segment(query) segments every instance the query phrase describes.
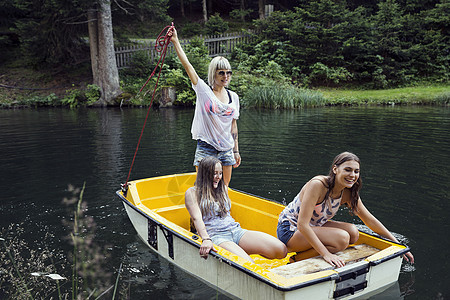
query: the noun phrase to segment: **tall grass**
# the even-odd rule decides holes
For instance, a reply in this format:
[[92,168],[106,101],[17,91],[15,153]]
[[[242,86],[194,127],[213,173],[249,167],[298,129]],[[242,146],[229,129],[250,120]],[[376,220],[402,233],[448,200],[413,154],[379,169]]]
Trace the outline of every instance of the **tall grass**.
[[354,106],[363,105],[396,105],[394,104],[407,105],[415,104],[424,105],[450,105],[450,90],[448,86],[422,86],[401,88],[380,90],[360,90],[338,89],[321,89],[317,91],[281,85],[279,86],[265,86],[253,87],[247,90],[242,100],[242,104],[248,107],[278,109],[292,109],[306,107],[313,107],[329,105]]
[[[37,250],[29,246],[21,237],[24,232],[24,225],[11,224],[8,228],[0,230],[0,299],[81,299],[98,299],[102,298],[115,299],[122,270],[122,263],[116,276],[115,283],[111,284],[113,274],[107,271],[107,265],[109,258],[105,245],[98,245],[94,239],[96,225],[92,217],[87,215],[87,204],[82,200],[85,187],[80,190],[69,186],[68,191],[72,194],[72,198],[66,198],[62,201],[71,208],[72,217],[64,223],[70,231],[67,239],[73,247],[67,258],[62,258],[60,252],[37,246]],[[44,243],[51,235],[47,233]],[[126,291],[122,290],[120,293],[122,297]],[[66,272],[68,279],[63,277]]]
[[254,87],[248,90],[248,91],[244,97],[243,103],[245,106],[257,108],[286,109],[291,109],[307,107],[312,107],[323,106],[327,103],[321,92],[298,88],[291,86],[286,87],[284,86],[264,86],[262,87]]

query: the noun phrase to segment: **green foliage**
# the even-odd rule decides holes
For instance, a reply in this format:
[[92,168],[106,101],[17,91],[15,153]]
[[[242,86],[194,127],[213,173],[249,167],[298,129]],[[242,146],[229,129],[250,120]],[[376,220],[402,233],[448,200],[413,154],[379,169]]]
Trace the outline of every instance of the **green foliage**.
[[13,24],[10,24],[11,31],[19,37],[21,54],[25,59],[27,63],[36,67],[46,64],[62,67],[73,65],[88,55],[89,48],[82,37],[86,32],[84,27],[78,25],[76,22],[85,21],[85,16],[84,14],[91,5],[91,1],[81,0],[75,2],[67,1],[39,1],[25,0],[23,1],[15,1],[12,13]]
[[[282,66],[285,76],[290,77],[292,82],[304,85],[322,86],[347,84],[362,86],[368,88],[383,88],[410,85],[425,78],[441,82],[448,82],[450,75],[450,51],[448,6],[440,1],[410,2],[406,5],[398,0],[388,0],[381,2],[361,3],[341,1],[322,0],[320,1],[301,1],[295,9],[282,12],[274,12],[269,18],[255,22],[261,33],[255,43],[241,48],[251,60],[245,63],[252,69],[261,69],[261,65],[273,60]],[[277,51],[276,58],[270,56]]]
[[101,95],[101,88],[94,84],[88,84],[85,90],[76,88],[67,90],[65,96],[61,100],[61,104],[65,106],[69,106],[71,108],[82,106],[92,105],[100,99]]
[[182,36],[188,38],[195,36],[201,35],[205,33],[205,31],[201,24],[196,22],[188,22],[184,24],[179,31],[180,36]]
[[54,106],[58,104],[59,103],[59,99],[53,92],[52,94],[45,96],[34,96],[25,100],[24,104],[28,106],[42,107],[49,106]]
[[398,88],[392,89],[361,90],[347,89],[321,89],[320,91],[324,96],[327,102],[333,105],[383,105],[406,104],[427,104],[448,105],[450,102],[450,94],[448,86],[434,85],[420,85],[413,87]]
[[186,45],[185,50],[187,57],[199,76],[202,78],[207,78],[208,67],[210,62],[209,52],[204,42],[204,39],[196,37],[190,40],[190,44]]
[[233,9],[229,14],[231,18],[236,19],[241,19],[245,21],[245,18],[249,16],[253,11],[252,9]]
[[310,68],[311,71],[308,79],[313,85],[317,85],[317,83],[325,84],[326,86],[335,85],[339,84],[339,83],[348,81],[352,78],[352,74],[347,70],[343,67],[331,68],[320,62],[318,62],[313,65]]
[[214,35],[221,34],[227,31],[229,27],[228,22],[224,21],[217,12],[215,15],[210,16],[208,20],[205,24],[206,32],[209,35]]
[[69,106],[70,108],[74,108],[80,106],[83,101],[83,93],[78,89],[73,89],[69,90],[66,90],[66,94],[61,101],[63,105]]
[[168,23],[171,19],[167,13],[169,1],[167,0],[153,0],[149,1],[131,0],[116,2],[112,1],[113,8],[112,10],[114,23],[120,26],[132,26],[134,30],[138,29],[141,34],[146,32],[150,33],[150,28],[145,28],[144,24],[148,24],[150,22],[159,22],[156,24],[163,24]]
[[86,86],[88,87],[87,88],[85,92],[85,95],[87,102],[88,105],[91,105],[98,101],[101,95],[101,90],[99,86],[94,84],[90,84]]
[[176,91],[176,98],[175,105],[191,105],[195,102],[196,96],[195,98],[195,93],[191,86],[191,82],[190,82],[189,78],[182,69],[171,69],[166,73],[165,78],[165,85],[168,86],[175,87]]
[[434,98],[434,102],[441,105],[450,105],[450,91],[449,91],[436,95]]
[[133,53],[131,59],[130,66],[121,71],[121,75],[127,76],[140,77],[148,77],[156,66],[149,55],[148,51],[137,51]]
[[325,106],[326,102],[321,93],[310,90],[295,88],[297,87],[289,86],[280,88],[278,85],[272,85],[274,86],[253,87],[249,90],[246,96],[246,104],[250,107],[280,109],[289,109],[307,107]]

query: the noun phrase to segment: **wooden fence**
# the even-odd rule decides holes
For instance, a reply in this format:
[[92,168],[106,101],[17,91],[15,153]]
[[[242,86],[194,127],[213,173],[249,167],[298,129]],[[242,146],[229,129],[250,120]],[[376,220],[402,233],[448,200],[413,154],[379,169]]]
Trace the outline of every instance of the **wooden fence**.
[[[208,49],[210,58],[220,55],[224,56],[229,55],[238,44],[250,42],[255,37],[249,33],[240,33],[238,34],[228,34],[203,37],[204,42]],[[155,42],[152,41],[148,43],[142,42],[135,44],[122,47],[116,47],[115,50],[116,61],[119,69],[126,68],[130,66],[132,58],[135,52],[144,51],[152,61],[159,59],[160,52],[159,54],[155,48]],[[173,44],[170,44],[167,51],[167,55],[172,54],[175,52]],[[181,45],[184,46],[190,43],[189,39],[184,40],[180,40]]]

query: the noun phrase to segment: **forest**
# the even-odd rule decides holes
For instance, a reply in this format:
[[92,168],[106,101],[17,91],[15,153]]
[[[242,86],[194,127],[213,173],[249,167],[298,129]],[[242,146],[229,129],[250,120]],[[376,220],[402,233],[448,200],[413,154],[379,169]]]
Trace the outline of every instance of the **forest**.
[[[360,89],[380,89],[395,88],[427,83],[447,85],[449,80],[450,50],[449,46],[450,0],[404,0],[366,1],[356,0],[340,1],[322,0],[316,1],[218,0],[116,0],[111,2],[111,12],[115,44],[128,43],[132,39],[141,39],[155,38],[158,32],[173,20],[182,37],[192,37],[200,34],[234,32],[249,30],[256,33],[253,43],[239,46],[229,58],[240,79],[235,85],[235,89],[244,93],[252,86],[270,87],[281,84],[298,88],[337,87],[348,87]],[[89,11],[96,10],[100,2],[84,0],[71,1],[35,0],[8,0],[0,2],[0,44],[2,49],[1,66],[3,70],[19,65],[39,70],[58,70],[62,72],[77,69],[90,63],[87,21]],[[201,64],[207,61],[200,42],[189,49]],[[121,83],[130,82],[133,69],[120,74]],[[169,59],[168,68],[173,72],[181,67]],[[273,13],[265,15],[264,7],[273,4]],[[188,84],[180,90],[189,89]]]

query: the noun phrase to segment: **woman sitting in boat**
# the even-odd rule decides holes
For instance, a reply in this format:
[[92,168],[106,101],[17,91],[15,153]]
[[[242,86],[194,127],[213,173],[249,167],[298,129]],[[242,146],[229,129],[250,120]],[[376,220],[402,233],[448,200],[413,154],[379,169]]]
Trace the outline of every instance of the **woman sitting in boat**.
[[[359,237],[359,232],[355,225],[331,220],[343,203],[372,230],[383,237],[398,242],[396,238],[392,235],[380,221],[371,214],[363,204],[359,195],[362,184],[360,176],[360,160],[354,153],[344,152],[335,157],[330,169],[328,176],[319,175],[314,177],[303,186],[299,193],[289,205],[280,213],[277,229],[277,237],[287,246],[288,252],[316,251],[329,263],[337,267],[344,267],[344,261],[333,253],[341,251],[357,241]],[[403,257],[413,264],[414,256],[409,252]],[[290,260],[295,262],[295,254]]]
[[238,135],[237,120],[239,116],[239,98],[237,94],[231,91],[226,89],[231,79],[232,73],[230,63],[226,58],[219,56],[216,57],[210,62],[208,72],[208,84],[205,83],[197,74],[194,68],[190,63],[179,42],[176,29],[172,27],[169,33],[172,37],[171,39],[177,54],[189,77],[197,97],[195,111],[191,131],[193,140],[197,140],[197,146],[194,161],[194,165],[197,169],[201,159],[207,156],[213,156],[217,157],[221,160],[223,167],[223,176],[225,184],[228,186],[231,179],[232,168],[240,166],[241,160],[238,145]]
[[202,244],[199,252],[201,257],[207,258],[210,250],[216,251],[213,244],[217,245],[241,257],[253,262],[249,255],[254,254],[258,254],[270,259],[274,258],[279,259],[284,258],[287,254],[286,246],[276,238],[268,234],[261,232],[242,229],[239,224],[230,216],[231,202],[228,196],[228,188],[224,183],[222,176],[222,165],[219,159],[212,157],[206,157],[200,161],[194,187],[189,188],[185,194],[185,205],[192,219],[198,234],[202,239]]

